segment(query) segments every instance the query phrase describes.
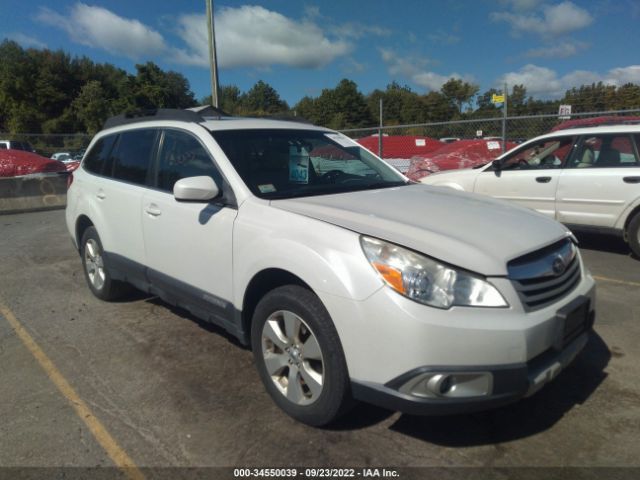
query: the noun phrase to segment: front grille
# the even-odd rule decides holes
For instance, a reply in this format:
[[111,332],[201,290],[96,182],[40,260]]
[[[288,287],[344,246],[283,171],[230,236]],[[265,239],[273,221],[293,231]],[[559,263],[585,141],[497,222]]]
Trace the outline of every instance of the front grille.
[[526,310],[534,310],[542,308],[562,298],[568,294],[579,284],[581,277],[581,270],[576,248],[568,238],[542,249],[511,261],[507,265],[510,278]]

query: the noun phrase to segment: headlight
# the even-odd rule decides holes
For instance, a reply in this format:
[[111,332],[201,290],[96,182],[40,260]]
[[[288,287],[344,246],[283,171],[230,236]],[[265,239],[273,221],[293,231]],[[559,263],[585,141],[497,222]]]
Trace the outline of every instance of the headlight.
[[361,236],[361,243],[364,253],[371,264],[389,286],[401,294],[415,301],[438,308],[448,309],[453,306],[508,307],[507,303],[495,287],[483,279],[466,272],[447,266],[427,257],[391,243],[369,237]]

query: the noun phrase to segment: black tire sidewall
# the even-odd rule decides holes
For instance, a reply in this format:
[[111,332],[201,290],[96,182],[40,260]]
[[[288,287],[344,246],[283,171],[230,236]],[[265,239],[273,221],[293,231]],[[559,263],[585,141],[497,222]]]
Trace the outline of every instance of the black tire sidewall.
[[628,237],[628,243],[631,250],[636,257],[640,260],[640,241],[639,237],[640,227],[640,212],[637,212],[630,222],[627,233]]
[[[314,426],[326,425],[340,416],[350,404],[349,378],[343,351],[337,333],[329,315],[319,298],[311,291],[303,287],[293,285],[277,288],[263,297],[256,307],[253,317],[251,333],[251,343],[257,368],[265,387],[276,404],[290,416],[303,423]],[[264,364],[261,339],[263,326],[270,315],[279,310],[288,310],[301,317],[310,327],[318,342],[323,355],[324,371],[323,390],[316,401],[309,405],[302,406],[293,404],[277,389],[268,373]]]

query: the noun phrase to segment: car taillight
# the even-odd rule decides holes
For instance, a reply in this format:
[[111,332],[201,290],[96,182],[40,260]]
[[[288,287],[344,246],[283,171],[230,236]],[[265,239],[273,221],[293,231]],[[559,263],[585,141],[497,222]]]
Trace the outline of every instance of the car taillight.
[[71,171],[68,175],[67,180],[67,190],[68,190],[73,182],[74,177],[72,172]]

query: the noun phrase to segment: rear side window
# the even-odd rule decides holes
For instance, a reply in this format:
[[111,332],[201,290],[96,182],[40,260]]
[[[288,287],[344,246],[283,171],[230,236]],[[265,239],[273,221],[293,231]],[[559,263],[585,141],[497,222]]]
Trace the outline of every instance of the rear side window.
[[101,137],[94,145],[92,149],[89,151],[84,160],[83,165],[86,170],[92,173],[99,174],[103,174],[104,166],[109,156],[116,138],[116,135]]
[[113,155],[113,178],[136,184],[142,185],[146,184],[147,176],[150,162],[155,149],[157,135],[158,131],[154,129],[145,129],[141,130],[134,130],[121,133],[118,145]]
[[577,168],[612,168],[619,167],[638,166],[638,161],[635,150],[630,136],[626,135],[615,135],[610,134],[606,135],[585,136],[576,155],[572,160],[572,167]]
[[174,130],[166,130],[164,136],[160,153],[157,176],[157,185],[159,189],[171,192],[176,181],[184,178],[198,176],[210,176],[220,188],[222,184],[222,178],[208,153],[198,140],[188,133]]

